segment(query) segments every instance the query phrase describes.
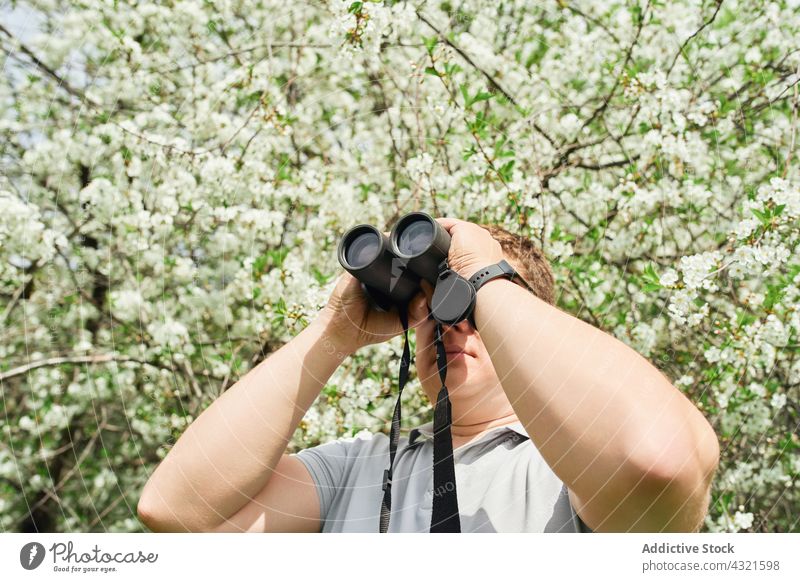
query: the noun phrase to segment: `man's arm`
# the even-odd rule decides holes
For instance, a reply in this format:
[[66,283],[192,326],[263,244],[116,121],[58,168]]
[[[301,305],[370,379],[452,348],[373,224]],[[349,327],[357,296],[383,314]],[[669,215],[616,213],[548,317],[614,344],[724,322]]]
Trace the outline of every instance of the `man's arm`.
[[337,343],[328,337],[328,319],[321,315],[293,339],[249,372],[206,409],[186,430],[148,480],[138,504],[138,512],[143,522],[153,531],[320,531],[319,503],[313,481],[301,461],[284,455],[288,442],[302,418],[346,353],[336,352]]
[[[403,332],[403,327],[396,313],[371,310],[358,280],[345,271],[340,277],[327,303],[313,322],[292,340],[243,377],[204,411],[186,430],[151,476],[144,489],[138,505],[140,519],[153,531],[320,531],[321,521],[319,496],[313,479],[302,460],[283,453],[298,424],[341,361],[362,347],[387,340]],[[409,327],[415,327],[425,320],[425,295],[420,293],[409,310]]]
[[719,447],[715,432],[697,408],[648,361],[624,343],[545,302],[507,279],[493,279],[478,291],[474,320],[511,404],[541,454],[570,491],[570,498],[582,520],[595,531],[693,531],[701,525],[708,506],[710,483],[718,462]]

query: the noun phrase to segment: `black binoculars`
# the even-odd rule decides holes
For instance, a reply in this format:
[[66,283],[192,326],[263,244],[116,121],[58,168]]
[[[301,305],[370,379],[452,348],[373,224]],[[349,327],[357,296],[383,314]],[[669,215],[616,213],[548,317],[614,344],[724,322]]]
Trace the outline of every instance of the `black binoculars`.
[[449,233],[429,215],[423,212],[411,212],[401,217],[393,226],[388,237],[372,225],[360,224],[347,231],[341,239],[338,250],[338,259],[343,268],[359,280],[371,306],[380,311],[389,311],[394,307],[404,310],[412,298],[421,290],[420,282],[423,278],[435,289],[431,301],[431,315],[437,321],[450,326],[471,317],[475,301],[475,289],[468,281],[450,269],[447,260],[451,239]]
[[445,383],[447,364],[441,324],[453,325],[467,318],[474,327],[475,286],[449,268],[447,260],[451,242],[450,234],[432,217],[422,212],[412,212],[401,217],[393,226],[388,237],[372,225],[364,224],[353,227],[343,235],[338,248],[338,259],[343,268],[359,281],[371,307],[380,311],[396,309],[403,325],[405,338],[398,382],[399,390],[391,425],[389,459],[389,468],[384,471],[382,488],[384,492],[380,513],[379,532],[387,533],[390,519],[392,474],[401,421],[401,394],[407,380],[410,361],[408,342],[408,304],[421,290],[420,282],[424,279],[434,287],[429,314],[436,321],[434,337],[437,355],[437,364],[442,385],[436,400],[434,415],[434,489],[444,491],[444,495],[434,496],[430,532],[460,532],[460,522],[455,488],[446,485],[456,483],[450,427],[452,421],[450,401]]

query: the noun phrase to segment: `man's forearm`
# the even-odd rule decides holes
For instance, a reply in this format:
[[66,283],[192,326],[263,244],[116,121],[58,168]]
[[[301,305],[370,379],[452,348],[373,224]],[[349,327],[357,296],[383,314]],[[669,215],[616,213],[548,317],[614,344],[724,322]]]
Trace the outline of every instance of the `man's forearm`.
[[319,317],[289,342],[249,372],[205,410],[185,431],[150,478],[141,496],[140,512],[150,516],[167,530],[209,530],[232,515],[265,486],[300,421],[334,371],[348,353],[327,336],[325,318]]
[[716,464],[717,444],[713,431],[697,409],[647,360],[619,340],[548,304],[508,280],[498,279],[481,287],[475,310],[476,325],[512,406],[542,455],[557,475],[583,500],[594,499],[606,504],[619,499],[618,523],[623,523],[640,509],[624,506],[623,497],[639,486],[641,491],[660,480],[691,487]]

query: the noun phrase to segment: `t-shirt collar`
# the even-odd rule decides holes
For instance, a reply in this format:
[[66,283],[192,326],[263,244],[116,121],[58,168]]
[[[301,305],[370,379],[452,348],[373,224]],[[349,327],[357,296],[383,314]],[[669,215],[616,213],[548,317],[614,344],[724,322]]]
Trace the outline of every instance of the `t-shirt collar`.
[[[529,437],[522,423],[518,421],[514,423],[506,425],[494,427],[485,434],[488,434],[494,431],[502,429],[508,429],[528,438]],[[418,432],[426,437],[431,438],[433,437],[433,422],[431,421],[417,427]]]

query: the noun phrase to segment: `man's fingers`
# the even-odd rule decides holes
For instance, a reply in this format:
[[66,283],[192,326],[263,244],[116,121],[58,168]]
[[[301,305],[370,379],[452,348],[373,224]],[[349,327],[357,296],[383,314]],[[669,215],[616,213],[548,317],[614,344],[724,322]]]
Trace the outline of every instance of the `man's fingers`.
[[412,327],[416,327],[426,320],[428,314],[427,301],[424,293],[418,293],[410,303],[409,312],[410,317],[409,326]]
[[465,221],[458,219],[446,217],[441,217],[435,219],[440,223],[443,228],[450,233],[451,229],[455,226],[460,223],[465,223]]
[[426,279],[420,279],[420,285],[422,290],[425,296],[429,301],[432,296],[433,292],[433,287]]

